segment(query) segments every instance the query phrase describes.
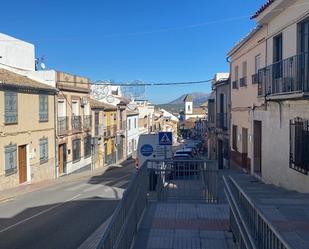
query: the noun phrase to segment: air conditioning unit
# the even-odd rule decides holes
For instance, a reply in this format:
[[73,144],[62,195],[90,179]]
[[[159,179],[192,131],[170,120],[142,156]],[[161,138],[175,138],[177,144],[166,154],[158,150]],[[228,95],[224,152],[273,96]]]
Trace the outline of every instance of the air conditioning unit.
[[88,98],[86,97],[82,97],[81,100],[81,106],[84,106],[88,104]]

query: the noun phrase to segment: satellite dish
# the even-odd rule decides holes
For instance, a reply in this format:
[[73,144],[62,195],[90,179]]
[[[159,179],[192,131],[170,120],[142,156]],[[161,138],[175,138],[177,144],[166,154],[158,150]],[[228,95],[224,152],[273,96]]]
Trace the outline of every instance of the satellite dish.
[[109,103],[113,103],[114,101],[114,96],[110,95],[106,97],[106,101]]
[[46,68],[46,67],[45,63],[41,62],[40,65],[41,69],[45,70]]

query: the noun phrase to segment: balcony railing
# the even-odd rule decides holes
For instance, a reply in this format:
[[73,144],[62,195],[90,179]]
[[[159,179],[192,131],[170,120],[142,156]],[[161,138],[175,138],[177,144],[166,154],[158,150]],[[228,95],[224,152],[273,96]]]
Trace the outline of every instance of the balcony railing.
[[91,129],[92,117],[91,115],[84,115],[83,118],[83,129]]
[[258,73],[254,74],[252,76],[252,84],[258,84]]
[[227,121],[227,113],[217,113],[217,125],[216,123],[217,128],[224,129],[222,130],[227,130],[228,126]]
[[75,131],[80,131],[82,127],[81,116],[72,116],[71,119],[72,130]]
[[309,88],[309,58],[308,53],[303,53],[291,57],[268,66],[259,70],[258,77],[258,96],[264,96],[282,94],[308,92]]
[[244,77],[240,78],[240,87],[243,87],[247,86],[247,77]]
[[104,135],[104,125],[102,124],[96,124],[95,127],[95,135],[94,133],[95,137],[100,137]]
[[106,126],[104,130],[104,137],[106,138],[116,136],[117,126],[118,125],[109,125],[111,126]]
[[65,117],[58,117],[57,120],[57,128],[58,134],[64,134],[68,132],[69,119],[68,116],[63,116]]
[[238,80],[236,80],[232,82],[232,88],[234,89],[238,89]]

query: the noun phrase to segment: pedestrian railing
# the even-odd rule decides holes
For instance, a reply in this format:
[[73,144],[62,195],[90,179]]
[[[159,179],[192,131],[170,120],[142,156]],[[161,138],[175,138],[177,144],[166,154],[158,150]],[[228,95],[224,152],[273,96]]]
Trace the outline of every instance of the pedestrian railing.
[[141,221],[147,202],[147,167],[143,167],[136,173],[135,173],[128,187],[125,191],[121,200],[113,214],[113,215],[107,229],[102,238],[97,248],[100,249],[129,249],[134,238],[137,232],[139,222]]
[[253,202],[240,187],[234,179],[230,176],[227,177],[223,176],[225,187],[225,193],[230,206],[230,227],[239,249],[292,249],[289,245],[275,229],[269,221],[254,204]]
[[144,212],[147,206],[147,202],[151,200],[169,200],[174,198],[178,199],[191,197],[188,199],[196,198],[196,200],[202,200],[206,202],[217,202],[217,163],[210,161],[204,161],[200,160],[190,161],[152,160],[147,160],[134,175],[128,187],[125,191],[121,200],[113,214],[110,222],[97,248],[100,249],[129,249],[137,233],[139,225],[143,217]]
[[168,160],[164,161],[148,160],[148,182],[149,188],[148,199],[164,201],[169,200],[181,200],[202,201],[210,203],[217,203],[217,181],[218,175],[217,164],[212,161],[194,160]]

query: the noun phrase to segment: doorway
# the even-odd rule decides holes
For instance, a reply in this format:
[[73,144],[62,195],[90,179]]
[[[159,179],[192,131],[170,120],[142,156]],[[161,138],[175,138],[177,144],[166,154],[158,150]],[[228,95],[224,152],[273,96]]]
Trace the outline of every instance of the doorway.
[[58,171],[59,175],[66,173],[66,160],[67,162],[66,155],[66,144],[61,144],[60,146],[59,144],[58,151]]
[[218,167],[219,169],[223,169],[223,141],[219,139],[218,142]]
[[27,181],[27,149],[26,145],[23,145],[18,147],[18,156],[19,174],[19,183],[23,183]]
[[253,139],[254,139],[253,145],[254,157],[254,172],[260,175],[261,175],[262,171],[262,122],[260,121],[254,121],[254,135]]
[[243,165],[242,167],[248,170],[249,173],[250,171],[250,166],[248,160],[248,129],[246,128],[242,128],[242,165]]

